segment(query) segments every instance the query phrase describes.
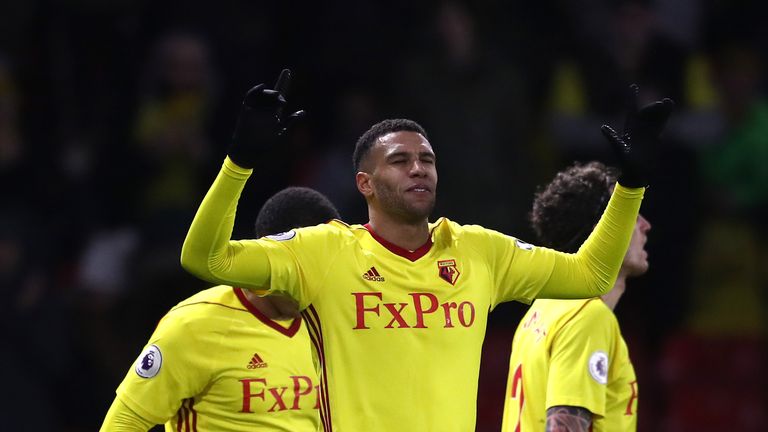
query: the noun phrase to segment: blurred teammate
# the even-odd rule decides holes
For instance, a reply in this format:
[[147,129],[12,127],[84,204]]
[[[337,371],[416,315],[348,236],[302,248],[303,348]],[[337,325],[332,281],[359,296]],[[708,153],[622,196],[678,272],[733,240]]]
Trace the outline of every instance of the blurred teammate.
[[[293,232],[279,239],[230,241],[238,198],[250,174],[271,161],[265,155],[278,146],[289,121],[300,114],[283,115],[289,72],[285,70],[272,90],[261,84],[247,92],[225,164],[197,212],[182,249],[182,266],[200,278],[256,289],[270,284],[271,292],[282,291],[298,301],[310,324],[310,333],[323,361],[321,414],[325,431],[473,431],[480,357],[488,312],[501,302],[515,300],[530,302],[536,297],[584,298],[604,294],[613,284],[627,247],[646,183],[640,165],[632,165],[616,187],[604,216],[578,253],[568,254],[534,246],[480,226],[463,226],[442,217],[432,224],[427,220],[434,206],[437,182],[436,158],[424,130],[411,120],[386,120],[373,126],[359,138],[353,155],[356,186],[368,203],[369,223],[351,226],[337,221],[322,226]],[[658,102],[642,121],[619,134],[606,128],[606,137],[623,150],[624,161],[631,166],[635,147],[646,145],[669,114],[667,102]],[[628,147],[630,137],[634,140],[632,152]]]
[[[613,310],[624,292],[627,278],[643,275],[648,269],[647,253],[644,248],[650,223],[639,214],[636,221],[630,244],[613,288],[600,297],[583,300],[536,300],[519,324],[513,340],[502,430],[506,432],[521,431],[632,431],[636,430],[638,388],[634,371]],[[553,181],[536,195],[531,216],[532,227],[542,245],[568,252],[576,250],[597,222],[607,203],[616,180],[616,173],[597,161],[582,165],[578,163],[557,174]]]
[[[318,393],[318,378],[306,325],[302,322],[293,299],[276,296],[260,297],[253,292],[232,286],[217,286],[201,292],[179,303],[164,316],[135,364],[117,390],[117,395],[102,426],[103,431],[146,431],[156,424],[165,424],[165,431],[316,431],[320,427]],[[334,206],[321,194],[311,189],[293,187],[279,192],[265,203],[257,218],[255,230],[257,236],[273,234],[272,238],[280,238],[293,228],[324,223],[339,216]]]

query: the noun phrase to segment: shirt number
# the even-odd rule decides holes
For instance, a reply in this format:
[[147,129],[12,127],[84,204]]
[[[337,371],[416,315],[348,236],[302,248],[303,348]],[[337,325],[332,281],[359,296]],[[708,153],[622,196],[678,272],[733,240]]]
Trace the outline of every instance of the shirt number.
[[515,370],[511,387],[510,396],[513,399],[519,399],[518,420],[514,432],[520,432],[520,428],[522,417],[522,412],[524,401],[524,391],[522,383],[522,364],[519,364]]

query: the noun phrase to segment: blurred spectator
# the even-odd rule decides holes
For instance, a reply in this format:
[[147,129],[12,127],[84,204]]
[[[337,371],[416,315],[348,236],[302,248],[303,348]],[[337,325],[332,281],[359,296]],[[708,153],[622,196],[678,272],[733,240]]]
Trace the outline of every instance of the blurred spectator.
[[[216,87],[207,45],[200,37],[185,33],[170,33],[157,41],[152,50],[142,83],[135,130],[136,149],[126,153],[115,168],[131,176],[131,192],[123,197],[118,209],[130,209],[131,215],[120,215],[91,230],[81,261],[80,288],[88,293],[103,296],[109,304],[127,294],[125,290],[144,277],[153,278],[162,274],[180,274],[176,260],[184,233],[184,224],[191,220],[199,193],[200,178],[210,162],[210,146],[207,130],[216,95]],[[142,250],[141,256],[132,256],[140,246]],[[129,263],[138,268],[128,273]]]
[[552,85],[552,130],[556,145],[563,150],[566,162],[573,159],[585,160],[591,157],[610,155],[610,149],[604,146],[600,134],[600,125],[606,122],[621,124],[626,103],[627,85],[637,83],[641,90],[641,101],[649,102],[666,96],[676,100],[679,109],[686,101],[683,96],[687,48],[667,34],[652,3],[646,0],[592,1],[591,2],[586,5],[581,2],[566,2],[566,20],[575,33],[563,35],[569,39],[562,42],[567,48],[564,56],[556,67]]
[[71,372],[75,367],[71,344],[72,327],[64,291],[53,286],[54,278],[50,271],[52,256],[49,249],[40,246],[47,239],[47,220],[41,217],[35,196],[38,184],[21,132],[17,114],[19,105],[16,83],[9,62],[4,58],[0,58],[0,182],[2,189],[2,204],[0,208],[0,293],[3,299],[0,311],[0,328],[4,337],[3,343],[9,351],[20,355],[3,355],[0,366],[7,372],[7,384],[12,396],[5,399],[0,411],[4,419],[4,426],[10,430],[53,430],[63,419],[55,389],[66,392],[72,390]]
[[52,291],[39,254],[35,250],[33,245],[39,241],[25,226],[32,218],[31,214],[4,206],[0,218],[0,290],[4,298],[0,321],[5,345],[11,351],[22,355],[2,355],[1,366],[8,372],[7,384],[13,396],[6,398],[0,411],[5,419],[5,427],[14,430],[52,430],[62,419],[59,415],[60,405],[54,392],[39,390],[48,389],[70,390],[68,374],[75,367],[70,349],[70,323],[60,295]]
[[20,125],[18,115],[19,98],[17,85],[12,75],[10,62],[0,52],[0,188],[2,188],[2,197],[5,205],[19,204],[28,202],[29,193],[34,191],[33,182],[19,182],[14,180],[22,178],[30,169],[28,155],[20,134]]
[[186,33],[168,33],[153,45],[142,82],[135,128],[135,146],[112,156],[114,170],[129,178],[113,179],[112,186],[124,185],[117,191],[125,192],[118,199],[103,201],[105,216],[85,234],[86,243],[78,264],[77,278],[78,298],[79,354],[96,379],[86,387],[94,413],[93,421],[98,421],[97,413],[103,413],[113,396],[112,391],[123,375],[126,361],[142,342],[141,335],[151,330],[165,308],[202,285],[184,273],[177,262],[186,225],[191,220],[201,192],[202,173],[207,171],[211,156],[208,129],[216,97],[216,85],[207,45],[200,37]]
[[768,418],[764,408],[768,402],[764,375],[761,371],[768,353],[766,323],[768,274],[765,264],[768,260],[766,217],[768,206],[768,177],[764,166],[768,158],[768,104],[765,99],[763,58],[757,31],[763,27],[757,10],[752,8],[728,7],[713,9],[704,46],[719,117],[718,134],[697,143],[699,152],[697,181],[702,197],[692,258],[694,264],[689,312],[685,317],[685,326],[676,333],[666,335],[660,365],[664,385],[659,390],[664,396],[666,409],[659,429],[672,431],[732,429],[746,431],[762,430]]
[[198,36],[182,33],[170,33],[156,42],[143,79],[136,126],[136,136],[141,158],[144,164],[142,174],[145,183],[139,201],[145,225],[153,227],[153,234],[173,237],[179,229],[177,223],[185,220],[194,204],[199,183],[198,174],[209,160],[211,151],[208,130],[217,92],[207,44]]
[[752,20],[741,17],[739,30],[732,28],[731,21],[713,25],[707,46],[712,80],[724,129],[717,140],[701,147],[699,161],[701,190],[706,198],[694,256],[696,264],[692,308],[688,320],[688,328],[698,334],[711,335],[766,336],[768,299],[765,288],[768,284],[768,272],[764,269],[768,258],[768,228],[764,222],[768,212],[768,171],[764,168],[768,157],[768,103],[764,91],[764,59],[760,51]]
[[707,46],[712,79],[724,128],[717,140],[701,148],[699,163],[702,194],[706,197],[703,215],[699,229],[699,243],[695,249],[695,294],[689,321],[690,328],[698,333],[711,334],[765,335],[768,323],[765,319],[768,303],[765,288],[768,284],[768,276],[764,263],[768,261],[768,250],[765,246],[768,234],[765,218],[768,214],[768,171],[764,168],[768,157],[768,103],[764,91],[764,59],[757,44],[756,29],[761,27],[739,14],[741,26],[738,30],[732,28],[732,20],[713,25]]
[[308,184],[327,195],[338,208],[347,223],[367,223],[367,212],[361,195],[357,189],[351,175],[353,169],[351,151],[360,134],[382,119],[380,102],[376,96],[362,87],[344,90],[333,107],[334,129],[329,139],[329,146],[314,158],[307,161],[299,168]]
[[[175,260],[179,252],[185,231],[184,225],[192,218],[205,179],[203,175],[214,165],[209,131],[218,93],[218,85],[207,42],[197,35],[183,32],[171,32],[159,38],[153,45],[140,87],[140,96],[135,127],[136,148],[136,204],[142,252],[137,264],[140,278],[146,277],[153,281],[181,273]],[[123,236],[127,234],[117,231],[114,235]]]
[[411,49],[398,70],[397,103],[402,116],[415,119],[431,132],[429,138],[438,155],[437,163],[440,168],[439,190],[446,194],[438,202],[435,212],[462,223],[477,223],[494,229],[518,233],[523,225],[526,204],[533,189],[529,150],[523,132],[528,120],[525,88],[514,65],[509,64],[484,40],[470,6],[462,1],[441,1],[433,11],[424,44]]
[[695,288],[691,297],[690,311],[686,324],[687,330],[698,335],[752,337],[764,334],[766,323],[766,289],[767,284],[765,264],[768,257],[763,236],[748,222],[738,218],[715,216],[707,219],[702,223],[696,249],[693,284]]
[[702,173],[707,187],[708,196],[715,201],[719,207],[734,210],[758,211],[760,215],[765,215],[768,208],[768,172],[765,168],[765,163],[768,159],[768,101],[764,94],[764,60],[749,40],[724,40],[720,37],[710,52],[711,68],[720,108],[725,122],[725,132],[717,144],[704,149],[701,160]]

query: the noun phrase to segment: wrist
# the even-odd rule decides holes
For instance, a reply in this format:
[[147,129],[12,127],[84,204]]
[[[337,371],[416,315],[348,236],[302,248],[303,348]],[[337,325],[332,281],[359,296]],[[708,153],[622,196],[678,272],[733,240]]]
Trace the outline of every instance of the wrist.
[[243,166],[233,159],[228,155],[225,159],[223,165],[223,170],[224,170],[233,177],[238,178],[246,178],[250,176],[253,172],[253,168]]
[[253,166],[255,166],[255,160],[242,154],[235,149],[231,147],[227,154],[227,160],[231,162],[232,165],[245,170],[252,170]]
[[630,187],[617,182],[614,188],[614,193],[618,196],[629,198],[635,198],[639,197],[642,198],[647,187]]

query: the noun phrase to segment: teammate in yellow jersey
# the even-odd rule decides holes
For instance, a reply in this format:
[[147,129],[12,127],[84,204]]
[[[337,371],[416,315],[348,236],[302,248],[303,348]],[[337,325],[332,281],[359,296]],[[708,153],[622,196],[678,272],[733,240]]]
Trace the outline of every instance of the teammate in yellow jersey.
[[[317,431],[321,424],[319,416],[319,383],[308,331],[293,300],[276,296],[261,297],[253,292],[232,286],[218,286],[199,293],[179,303],[164,316],[141,354],[117,390],[117,394],[102,426],[102,431],[146,431],[156,424],[165,424],[165,431]],[[292,228],[323,223],[339,216],[335,208],[321,193],[305,188],[288,188],[271,197],[261,209],[256,222],[256,235],[274,234],[277,239]]]
[[183,246],[181,262],[186,269],[203,279],[256,289],[267,285],[296,299],[308,318],[310,334],[322,360],[321,413],[324,431],[474,431],[480,354],[489,311],[501,302],[516,300],[530,302],[536,297],[583,298],[604,294],[613,284],[631,235],[645,187],[642,166],[634,162],[635,149],[655,139],[669,113],[670,103],[660,101],[620,134],[606,127],[606,137],[621,150],[629,174],[620,180],[601,220],[578,253],[568,254],[534,246],[480,226],[461,225],[442,217],[433,223],[427,221],[435,203],[437,181],[436,156],[424,130],[411,120],[385,120],[371,127],[358,141],[353,155],[356,186],[367,201],[369,220],[366,225],[347,225],[340,222],[296,230],[277,239],[230,241],[238,198],[250,174],[275,160],[268,157],[278,147],[289,123],[301,113],[283,115],[289,72],[285,70],[272,90],[261,84],[247,92],[224,165],[197,212]]
[[[644,248],[651,225],[643,216],[638,215],[630,244],[613,288],[601,297],[583,300],[536,300],[521,321],[514,336],[506,394],[503,423],[503,432],[538,431],[636,431],[638,392],[637,380],[613,310],[624,292],[627,278],[643,275],[648,269],[647,253]],[[602,213],[616,178],[614,171],[597,162],[582,165],[578,163],[557,174],[554,180],[536,195],[531,216],[532,226],[542,244],[563,251],[574,250],[586,237]]]

